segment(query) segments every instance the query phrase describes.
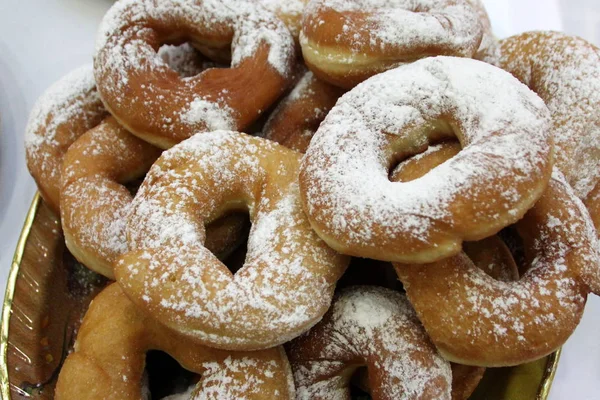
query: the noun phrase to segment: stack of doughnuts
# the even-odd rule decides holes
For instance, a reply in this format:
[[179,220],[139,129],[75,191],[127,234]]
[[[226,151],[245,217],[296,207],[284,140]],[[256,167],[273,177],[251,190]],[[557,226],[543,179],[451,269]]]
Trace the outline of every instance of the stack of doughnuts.
[[145,365],[148,351],[166,352],[195,378],[168,399],[348,399],[357,391],[376,399],[468,399],[487,367],[514,366],[554,353],[578,326],[589,293],[600,295],[600,250],[595,224],[600,224],[600,113],[594,106],[600,102],[600,50],[581,39],[550,32],[530,32],[500,41],[494,37],[487,14],[479,0],[422,0],[414,2],[379,0],[118,0],[108,12],[99,29],[93,63],[68,74],[42,96],[31,113],[26,134],[27,164],[44,200],[60,217],[67,247],[80,263],[114,281],[93,300],[82,322],[77,339],[59,374],[56,399],[151,399]]

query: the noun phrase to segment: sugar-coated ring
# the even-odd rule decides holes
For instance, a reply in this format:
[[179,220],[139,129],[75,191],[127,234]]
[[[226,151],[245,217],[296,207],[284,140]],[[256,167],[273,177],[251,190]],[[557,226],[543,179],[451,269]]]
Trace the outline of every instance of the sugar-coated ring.
[[25,144],[28,169],[36,182],[39,192],[44,200],[58,216],[60,210],[60,185],[63,157],[69,146],[80,136],[93,127],[99,124],[107,115],[97,91],[91,64],[79,68],[69,73],[49,88],[37,101],[30,114],[25,133]]
[[[459,252],[463,240],[474,241],[490,236],[520,219],[539,197],[547,185],[552,165],[552,142],[549,113],[543,101],[511,75],[495,67],[476,60],[435,56],[372,77],[340,98],[318,129],[303,160],[300,175],[300,186],[304,208],[314,229],[333,248],[344,254],[388,261],[424,263],[442,259]],[[430,142],[457,137],[463,149],[457,156],[420,178],[407,183],[389,182],[389,171],[398,161],[424,150]]]
[[[84,134],[71,145],[64,157],[61,196],[61,222],[67,247],[77,260],[89,268],[113,280],[113,263],[128,249],[125,234],[126,219],[133,196],[125,184],[144,176],[161,151],[157,148],[132,135],[119,125],[114,118],[108,117],[100,124]],[[217,256],[225,257],[243,237],[245,230],[245,218],[235,215],[231,215],[214,222],[207,229],[206,247]]]
[[312,72],[306,71],[292,91],[280,102],[267,121],[261,134],[266,138],[299,152],[304,153],[308,147],[309,143],[320,124],[339,98],[345,91],[316,78]]
[[537,31],[524,33],[501,41],[501,56],[498,65],[512,74],[528,86],[544,100],[551,113],[553,124],[553,132],[556,145],[556,164],[581,199],[585,199],[593,188],[600,182],[600,112],[597,106],[600,102],[600,50],[592,44],[580,38],[566,35],[562,33]]
[[468,0],[422,0],[411,2],[391,2],[387,0],[312,0],[305,9],[300,40],[305,63],[318,77],[331,83],[346,88],[351,88],[360,82],[376,74],[405,63],[436,55],[472,57],[480,46],[482,35],[482,29],[477,13]]
[[[152,167],[134,200],[128,222],[128,238],[129,252],[120,259],[115,268],[117,280],[131,299],[140,307],[168,326],[203,343],[219,348],[238,349],[253,349],[270,347],[287,341],[305,331],[318,322],[329,307],[335,285],[347,266],[348,259],[329,248],[311,228],[301,207],[297,179],[301,155],[267,140],[235,132],[218,131],[194,136],[165,152]],[[234,274],[204,247],[204,225],[229,211],[248,210],[252,222],[245,265]]]
[[598,247],[595,231],[588,213],[560,172],[556,168],[548,187],[541,198],[515,226],[523,242],[528,270],[518,282],[501,282],[486,275],[463,253],[428,265],[411,265],[395,264],[398,275],[404,284],[409,298],[433,342],[447,359],[464,364],[495,367],[522,364],[542,357],[558,349],[573,332],[582,315],[588,293],[600,293],[600,281]]
[[[199,132],[220,129],[243,129],[248,126],[280,96],[287,86],[294,61],[294,42],[283,22],[251,0],[233,0],[225,2],[218,0],[122,0],[114,4],[104,18],[98,36],[94,63],[96,80],[104,104],[114,117],[131,132],[158,147],[167,148]],[[195,77],[183,78],[169,67],[156,52],[163,43],[178,43],[186,40],[216,61],[227,61],[222,58],[225,53],[231,54],[231,68],[210,68]]]
[[405,296],[395,291],[373,286],[356,286],[344,290],[336,297],[331,308],[321,322],[304,335],[292,341],[287,348],[296,386],[297,399],[350,399],[349,386],[351,375],[363,365],[368,368],[368,382],[372,398],[376,400],[390,399],[451,399],[451,365],[441,357],[429,340]]
[[151,350],[158,350],[168,353],[186,369],[201,375],[190,399],[247,399],[260,400],[268,398],[294,400],[294,384],[289,364],[284,350],[280,347],[254,352],[237,352],[218,350],[197,344],[171,331],[143,313],[125,296],[118,284],[112,284],[101,292],[92,302],[77,335],[74,352],[68,356],[60,372],[54,398],[69,400],[142,399],[142,377],[145,365],[146,353]]

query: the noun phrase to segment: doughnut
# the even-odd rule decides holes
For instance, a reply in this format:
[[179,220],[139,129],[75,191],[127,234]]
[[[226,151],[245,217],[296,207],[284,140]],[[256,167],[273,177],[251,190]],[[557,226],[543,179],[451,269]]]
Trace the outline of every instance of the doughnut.
[[301,400],[350,399],[349,385],[352,375],[361,367],[367,367],[370,391],[373,400],[394,399],[451,399],[451,365],[441,357],[430,341],[405,296],[392,290],[373,286],[356,286],[344,290],[338,295],[323,320],[306,334],[292,341],[287,348],[296,386],[296,399]]
[[538,359],[556,350],[565,342],[577,326],[583,312],[588,293],[600,293],[599,257],[596,233],[586,210],[558,169],[555,169],[550,182],[542,197],[515,227],[523,242],[528,269],[519,281],[513,282],[495,280],[473,265],[473,261],[464,253],[427,265],[408,265],[396,263],[395,268],[418,315],[433,342],[446,359],[464,364],[493,367],[517,365]]
[[39,98],[31,111],[25,132],[25,143],[27,166],[45,203],[58,215],[60,207],[60,187],[62,160],[69,146],[81,135],[98,124],[106,117],[107,113],[103,106],[94,81],[92,66],[87,65],[78,68],[66,75],[53,85]]
[[501,55],[499,66],[512,74],[536,92],[546,103],[551,112],[556,148],[556,164],[581,199],[585,199],[592,190],[600,181],[600,113],[596,107],[600,102],[600,52],[598,48],[582,39],[555,32],[527,32],[501,41]]
[[[349,259],[329,248],[311,228],[301,207],[297,177],[301,154],[267,140],[236,132],[216,131],[195,136],[164,152],[150,170],[132,204],[127,226],[128,252],[121,257],[115,266],[117,280],[134,303],[171,328],[201,343],[218,348],[248,350],[271,347],[285,342],[302,333],[318,322],[330,306],[336,282],[345,271]],[[245,265],[234,274],[204,247],[204,225],[231,211],[248,210],[252,222]]]
[[481,381],[486,370],[486,368],[467,366],[453,363],[451,364],[452,374],[452,392],[451,396],[452,400],[468,400],[475,390]]
[[[161,153],[159,149],[132,135],[119,125],[114,118],[108,117],[99,125],[84,134],[71,145],[65,156],[62,176],[61,221],[67,247],[77,260],[96,272],[114,280],[113,263],[128,249],[125,234],[126,217],[132,200],[132,196],[125,184],[144,176],[150,167]],[[207,247],[216,255],[225,256],[243,236],[244,218],[233,215],[211,224],[207,237]]]
[[414,2],[381,0],[312,0],[305,9],[300,39],[303,57],[308,67],[320,78],[335,85],[349,89],[373,75],[405,63],[436,55],[471,57],[476,54],[482,39],[482,27],[478,19],[478,13],[472,6],[470,0],[422,0]]
[[[511,75],[486,63],[465,58],[431,57],[374,76],[341,97],[320,126],[310,144],[300,169],[300,188],[303,205],[313,228],[328,245],[341,253],[353,256],[406,263],[424,263],[436,261],[457,254],[463,240],[476,241],[492,235],[519,220],[541,195],[551,175],[553,151],[549,112],[543,101]],[[389,182],[389,170],[399,161],[424,150],[429,143],[456,137],[463,150],[450,160],[422,177],[410,182]]]
[[255,352],[234,352],[213,349],[196,343],[171,331],[143,313],[124,295],[118,284],[112,284],[105,289],[93,300],[78,332],[74,350],[67,358],[60,372],[54,398],[69,400],[142,399],[142,377],[144,370],[146,353],[151,350],[158,350],[168,353],[186,369],[202,376],[188,399],[264,399],[268,398],[285,399],[294,399],[294,384],[289,364],[283,348],[279,347]]
[[[122,126],[137,136],[161,148],[168,148],[198,132],[226,129],[244,130],[276,101],[288,85],[295,58],[294,42],[283,22],[251,0],[232,0],[225,2],[217,0],[123,0],[114,4],[103,19],[97,38],[94,62],[94,71],[100,94],[106,107]],[[156,52],[163,43],[177,44],[186,41],[216,61],[229,62],[224,56],[231,57],[231,68],[211,68],[193,77],[183,78],[169,67]]]
[[316,78],[312,72],[307,71],[302,77],[289,95],[280,102],[267,121],[262,132],[262,136],[301,153],[305,152],[314,134],[322,121],[344,91]]
[[310,0],[258,0],[258,3],[268,10],[272,12],[285,23],[293,37],[297,39],[299,36],[304,8]]

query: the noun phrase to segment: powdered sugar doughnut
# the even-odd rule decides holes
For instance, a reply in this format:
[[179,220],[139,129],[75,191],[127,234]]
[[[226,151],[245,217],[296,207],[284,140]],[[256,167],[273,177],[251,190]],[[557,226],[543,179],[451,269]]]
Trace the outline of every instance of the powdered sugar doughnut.
[[25,134],[25,143],[28,168],[36,183],[41,196],[54,212],[59,214],[61,169],[64,155],[70,145],[81,135],[98,124],[106,117],[107,113],[103,106],[96,88],[91,65],[86,65],[75,70],[65,76],[49,88],[37,101],[30,114]]
[[[107,108],[123,126],[136,135],[162,148],[167,148],[198,132],[219,129],[243,129],[249,125],[280,96],[288,83],[294,60],[294,44],[291,35],[281,21],[251,0],[233,0],[225,2],[218,0],[123,0],[116,3],[108,12],[103,20],[98,36],[94,66],[100,93]],[[186,40],[216,61],[226,61],[223,56],[231,51],[231,67],[226,69],[209,69],[194,77],[182,78],[170,68],[156,53],[161,44],[182,42]]]
[[371,76],[399,65],[434,55],[472,57],[480,46],[482,35],[482,28],[476,11],[468,0],[421,0],[412,2],[393,0],[313,0],[306,6],[300,38],[302,51],[306,64],[318,77],[341,87],[350,88]]
[[343,90],[316,78],[312,72],[307,71],[287,97],[281,101],[269,118],[264,127],[262,133],[265,138],[275,141],[298,152],[304,153],[308,147],[309,143],[320,124],[342,94]]
[[[266,348],[283,343],[305,331],[318,322],[329,307],[335,284],[346,268],[348,259],[329,248],[313,231],[301,208],[297,177],[301,155],[267,140],[233,132],[217,131],[192,137],[164,153],[152,167],[134,200],[128,222],[128,238],[129,252],[122,257],[115,268],[117,279],[128,295],[137,305],[168,326],[202,343],[219,348],[244,349]],[[204,247],[204,225],[229,211],[248,209],[252,223],[245,264],[235,275]]]
[[[300,185],[304,208],[314,229],[333,248],[345,254],[389,261],[425,263],[441,259],[460,252],[462,240],[474,241],[487,237],[520,219],[541,195],[551,174],[552,158],[552,143],[549,112],[542,100],[508,73],[480,61],[447,57],[437,57],[422,60],[373,77],[340,98],[314,136],[301,166]],[[398,161],[424,150],[429,144],[455,135],[464,149],[452,159],[420,178],[410,182],[394,183],[389,181],[389,170]]]
[[236,352],[217,350],[197,344],[169,330],[140,311],[123,293],[116,283],[106,288],[93,300],[80,328],[75,345],[75,351],[68,356],[60,372],[55,393],[56,400],[142,399],[142,378],[147,351],[152,350],[161,350],[171,355],[186,369],[201,375],[200,380],[187,399],[246,399],[261,400],[269,398],[294,400],[294,384],[287,357],[281,347],[255,352]]
[[351,375],[362,366],[367,366],[371,396],[374,400],[389,399],[450,399],[451,385],[451,371],[449,363],[442,358],[432,345],[405,296],[388,289],[365,286],[357,286],[343,291],[336,297],[331,308],[320,323],[304,335],[289,343],[288,354],[296,383],[297,399],[350,399],[349,386]]
[[555,169],[548,187],[541,198],[516,226],[525,248],[526,263],[530,267],[518,282],[502,282],[489,277],[473,265],[471,260],[463,254],[427,265],[409,265],[395,264],[398,275],[404,283],[409,298],[432,340],[447,359],[465,364],[497,367],[520,364],[540,358],[554,351],[564,343],[574,330],[582,315],[588,293],[600,293],[599,255],[596,234],[587,212],[559,171]]
[[552,116],[556,149],[556,166],[561,170],[580,198],[585,199],[591,191],[600,181],[600,112],[597,107],[600,102],[600,52],[598,48],[582,39],[555,32],[529,32],[502,40],[500,66],[511,73],[537,93],[547,104]]

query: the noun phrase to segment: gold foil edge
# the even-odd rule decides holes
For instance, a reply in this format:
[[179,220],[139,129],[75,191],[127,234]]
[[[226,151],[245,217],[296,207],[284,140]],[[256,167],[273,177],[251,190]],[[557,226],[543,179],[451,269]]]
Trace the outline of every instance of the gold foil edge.
[[25,248],[40,202],[40,194],[36,193],[30,207],[23,226],[12,261],[8,277],[2,312],[2,317],[0,329],[0,397],[5,400],[10,400],[10,386],[8,374],[7,352],[8,346],[9,324],[12,308],[12,306],[18,274],[23,257]]
[[548,356],[548,358],[545,371],[543,375],[541,384],[539,392],[536,400],[548,400],[552,386],[557,370],[562,350],[560,347],[558,350]]

